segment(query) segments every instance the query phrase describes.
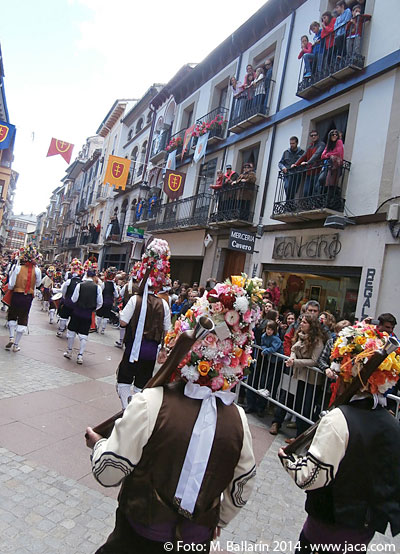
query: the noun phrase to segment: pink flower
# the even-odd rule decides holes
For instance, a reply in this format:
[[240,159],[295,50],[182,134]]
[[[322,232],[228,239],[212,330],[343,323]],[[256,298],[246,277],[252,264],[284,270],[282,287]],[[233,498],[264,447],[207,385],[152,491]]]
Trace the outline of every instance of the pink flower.
[[231,339],[224,339],[222,342],[221,340],[219,346],[224,356],[225,356],[231,353],[233,348],[233,343]]
[[[216,314],[224,311],[224,307],[221,302],[217,302],[210,305],[210,307],[211,311]],[[209,334],[208,336],[210,336]]]
[[224,383],[224,377],[220,375],[217,375],[219,376],[213,378],[211,381],[211,389],[214,391],[220,390],[223,387]]
[[209,346],[213,347],[215,346],[217,342],[217,338],[215,334],[211,333],[204,338],[204,342]]
[[250,323],[252,319],[252,314],[251,310],[247,310],[243,316],[243,321],[246,323]]

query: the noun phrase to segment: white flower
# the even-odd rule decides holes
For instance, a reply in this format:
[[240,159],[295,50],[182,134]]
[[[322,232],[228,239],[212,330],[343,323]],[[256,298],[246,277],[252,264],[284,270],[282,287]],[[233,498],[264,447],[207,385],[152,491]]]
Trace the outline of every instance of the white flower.
[[225,366],[221,369],[220,373],[226,378],[229,378],[235,376],[238,371],[238,367],[234,368],[229,366]]
[[235,300],[234,307],[235,309],[243,314],[247,312],[249,308],[249,304],[248,300],[246,296],[239,296],[241,297],[237,297],[236,302]]
[[190,366],[186,365],[181,368],[181,375],[191,382],[196,382],[199,378],[200,375],[195,366],[190,365]]
[[218,354],[218,350],[217,348],[207,347],[202,349],[203,351],[204,356],[209,360],[213,360]]

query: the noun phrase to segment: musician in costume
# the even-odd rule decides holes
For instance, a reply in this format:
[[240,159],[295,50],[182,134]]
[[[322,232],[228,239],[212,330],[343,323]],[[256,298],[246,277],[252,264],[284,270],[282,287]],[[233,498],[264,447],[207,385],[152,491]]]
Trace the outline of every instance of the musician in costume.
[[243,376],[252,359],[252,327],[261,315],[253,281],[243,279],[243,286],[219,283],[205,296],[197,301],[187,313],[178,320],[165,341],[168,348],[204,315],[215,319],[216,332],[199,338],[181,361],[182,353],[176,361],[175,382],[144,389],[141,394],[135,395],[107,440],[88,428],[87,446],[93,447],[92,470],[95,477],[103,486],[117,486],[122,482],[114,530],[97,554],[121,553],[162,553],[166,542],[182,541],[173,552],[186,550],[209,552],[211,539],[235,517],[248,500],[254,482],[255,466],[250,430],[243,409],[234,404],[235,395],[231,390]]
[[[137,281],[137,274],[141,266],[141,262],[136,262],[132,268],[129,281],[125,285],[121,287],[120,291],[120,295],[122,300],[122,309],[124,309],[131,297],[138,292],[139,289]],[[126,329],[125,327],[120,326],[119,332],[120,334],[119,340],[115,341],[115,346],[119,348],[123,348],[123,343],[125,335]]]
[[10,305],[7,316],[8,320],[9,336],[9,341],[5,347],[6,350],[11,350],[17,353],[20,349],[19,343],[23,334],[27,328],[30,309],[35,292],[35,288],[41,285],[41,272],[37,265],[41,260],[41,256],[34,245],[30,242],[26,247],[22,247],[20,250],[18,263],[13,268],[9,276],[8,288],[13,291]]
[[68,325],[67,338],[67,350],[64,354],[64,358],[71,359],[73,346],[76,335],[78,335],[80,346],[79,352],[76,360],[78,364],[83,364],[83,356],[87,342],[92,319],[92,313],[102,306],[102,291],[101,286],[95,283],[94,280],[96,273],[94,269],[88,269],[86,273],[86,279],[77,284],[72,295],[71,300],[74,305],[72,314]]
[[[335,545],[335,552],[346,552],[356,545],[365,550],[376,532],[384,533],[389,523],[393,536],[400,534],[400,428],[398,422],[384,407],[386,403],[384,393],[398,380],[400,373],[400,350],[389,355],[360,387],[349,403],[335,408],[322,418],[308,451],[303,455],[294,454],[288,455],[280,448],[279,455],[283,466],[298,486],[307,492],[306,509],[308,516],[300,536],[301,552],[313,553],[310,544]],[[340,375],[334,386],[332,401],[357,378],[363,366],[374,353],[382,347],[388,336],[371,325],[360,323],[353,327],[346,327],[339,334],[332,351],[331,369]]]
[[77,285],[82,280],[83,268],[82,264],[78,258],[74,258],[71,262],[68,274],[68,279],[63,284],[61,288],[62,297],[62,301],[59,307],[58,312],[59,320],[57,333],[57,337],[61,338],[67,326],[68,321],[73,312],[74,304],[72,301],[72,296]]
[[120,295],[119,290],[115,282],[115,278],[117,273],[117,267],[109,267],[105,272],[105,276],[104,280],[102,284],[102,291],[103,303],[101,308],[95,312],[98,317],[98,322],[97,326],[101,334],[104,334],[108,322],[111,316],[111,312],[114,302]]
[[123,409],[127,406],[128,398],[134,393],[140,392],[151,377],[154,369],[159,347],[163,340],[165,332],[169,330],[171,323],[171,316],[168,304],[155,295],[169,277],[170,267],[169,261],[170,253],[168,243],[161,239],[155,239],[150,243],[142,257],[142,261],[136,277],[140,281],[146,277],[146,271],[150,271],[143,288],[143,294],[134,294],[120,314],[120,326],[127,329],[124,337],[125,349],[123,357],[117,369],[117,392],[120,398]]

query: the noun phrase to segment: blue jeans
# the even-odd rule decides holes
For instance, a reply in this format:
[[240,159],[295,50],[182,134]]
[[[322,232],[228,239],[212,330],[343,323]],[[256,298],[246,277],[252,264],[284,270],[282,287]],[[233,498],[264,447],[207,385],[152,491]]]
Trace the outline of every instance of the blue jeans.
[[305,70],[305,74],[311,74],[312,70],[312,65],[314,58],[314,54],[308,53],[307,53],[303,55]]
[[294,199],[298,188],[301,176],[299,173],[295,174],[290,174],[286,173],[284,177],[284,187],[286,195],[286,200],[290,200]]
[[307,175],[304,183],[304,187],[303,196],[306,197],[312,196],[312,195],[317,193],[317,183],[319,175]]

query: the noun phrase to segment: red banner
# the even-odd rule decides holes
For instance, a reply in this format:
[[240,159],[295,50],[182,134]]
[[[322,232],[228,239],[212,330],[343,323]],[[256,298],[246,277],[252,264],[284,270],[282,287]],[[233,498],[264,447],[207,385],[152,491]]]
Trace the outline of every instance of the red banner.
[[197,124],[193,124],[192,126],[187,129],[186,129],[183,140],[182,151],[181,156],[181,160],[183,160],[185,154],[187,149],[187,147],[192,137],[192,133],[194,132],[196,125]]
[[166,170],[164,178],[164,191],[168,197],[172,199],[176,199],[181,196],[182,196],[186,177],[187,174],[176,171],[170,170]]
[[70,162],[74,145],[58,139],[52,138],[47,155],[47,157],[60,154],[65,160],[69,164]]

